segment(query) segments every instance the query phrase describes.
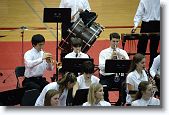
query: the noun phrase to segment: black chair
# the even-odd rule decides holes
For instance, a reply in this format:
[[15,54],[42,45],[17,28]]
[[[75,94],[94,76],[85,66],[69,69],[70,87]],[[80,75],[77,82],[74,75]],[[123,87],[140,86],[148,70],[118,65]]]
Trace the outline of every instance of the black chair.
[[38,89],[32,89],[30,90],[26,90],[21,101],[21,104],[19,105],[24,106],[34,106],[37,99],[40,94],[40,93]]
[[17,83],[16,88],[20,88],[21,86],[19,82],[19,77],[24,77],[25,67],[26,66],[19,66],[15,68],[15,73],[17,81]]

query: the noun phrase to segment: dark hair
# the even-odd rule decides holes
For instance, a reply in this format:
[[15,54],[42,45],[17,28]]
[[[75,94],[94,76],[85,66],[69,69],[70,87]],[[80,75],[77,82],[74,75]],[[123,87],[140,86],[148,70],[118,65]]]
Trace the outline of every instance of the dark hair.
[[110,40],[112,40],[112,38],[120,39],[120,35],[117,33],[111,33],[110,36]]
[[76,37],[72,37],[71,39],[71,43],[73,47],[81,47],[83,44],[83,42],[81,38]]
[[51,98],[57,94],[61,95],[60,94],[60,92],[54,89],[50,89],[50,91],[49,89],[45,95],[44,106],[51,106]]
[[33,35],[32,38],[31,43],[32,41],[32,46],[36,46],[38,43],[45,42],[45,38],[40,34],[35,34],[37,35]]
[[138,86],[138,92],[136,94],[135,100],[140,99],[141,99],[141,98],[143,94],[143,92],[145,92],[146,91],[149,84],[149,82],[147,81],[141,81]]
[[62,92],[63,92],[63,90],[67,87],[68,83],[68,82],[73,83],[74,83],[78,80],[77,79],[74,73],[68,72],[67,71],[59,81],[57,81],[57,82],[59,86],[59,91]]
[[144,58],[146,57],[142,54],[139,53],[135,54],[131,63],[129,71],[130,72],[134,71],[136,68],[136,64],[137,64],[142,61],[143,57]]
[[83,72],[89,74],[87,73],[91,74],[94,73],[94,64],[90,61],[85,61],[82,66],[82,68]]

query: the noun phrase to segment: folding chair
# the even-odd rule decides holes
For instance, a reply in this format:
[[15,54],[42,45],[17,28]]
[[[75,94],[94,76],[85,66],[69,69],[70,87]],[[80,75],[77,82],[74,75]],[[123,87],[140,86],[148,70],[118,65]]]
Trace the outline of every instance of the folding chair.
[[19,77],[24,77],[25,67],[26,66],[17,66],[15,69],[15,76],[16,74],[17,83],[16,88],[20,88],[21,86],[19,81]]

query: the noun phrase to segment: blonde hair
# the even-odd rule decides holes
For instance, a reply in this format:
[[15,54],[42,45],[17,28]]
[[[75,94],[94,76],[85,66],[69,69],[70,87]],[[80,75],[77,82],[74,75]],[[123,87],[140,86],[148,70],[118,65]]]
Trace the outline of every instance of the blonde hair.
[[100,83],[93,83],[92,85],[91,83],[88,93],[88,103],[92,105],[94,105],[95,104],[97,100],[95,95],[98,90],[103,87]]

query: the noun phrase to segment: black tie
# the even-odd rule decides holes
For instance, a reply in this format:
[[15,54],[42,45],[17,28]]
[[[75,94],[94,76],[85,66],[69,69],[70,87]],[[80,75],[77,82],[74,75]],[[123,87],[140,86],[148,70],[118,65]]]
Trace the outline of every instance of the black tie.
[[76,53],[76,58],[78,55],[78,53]]

